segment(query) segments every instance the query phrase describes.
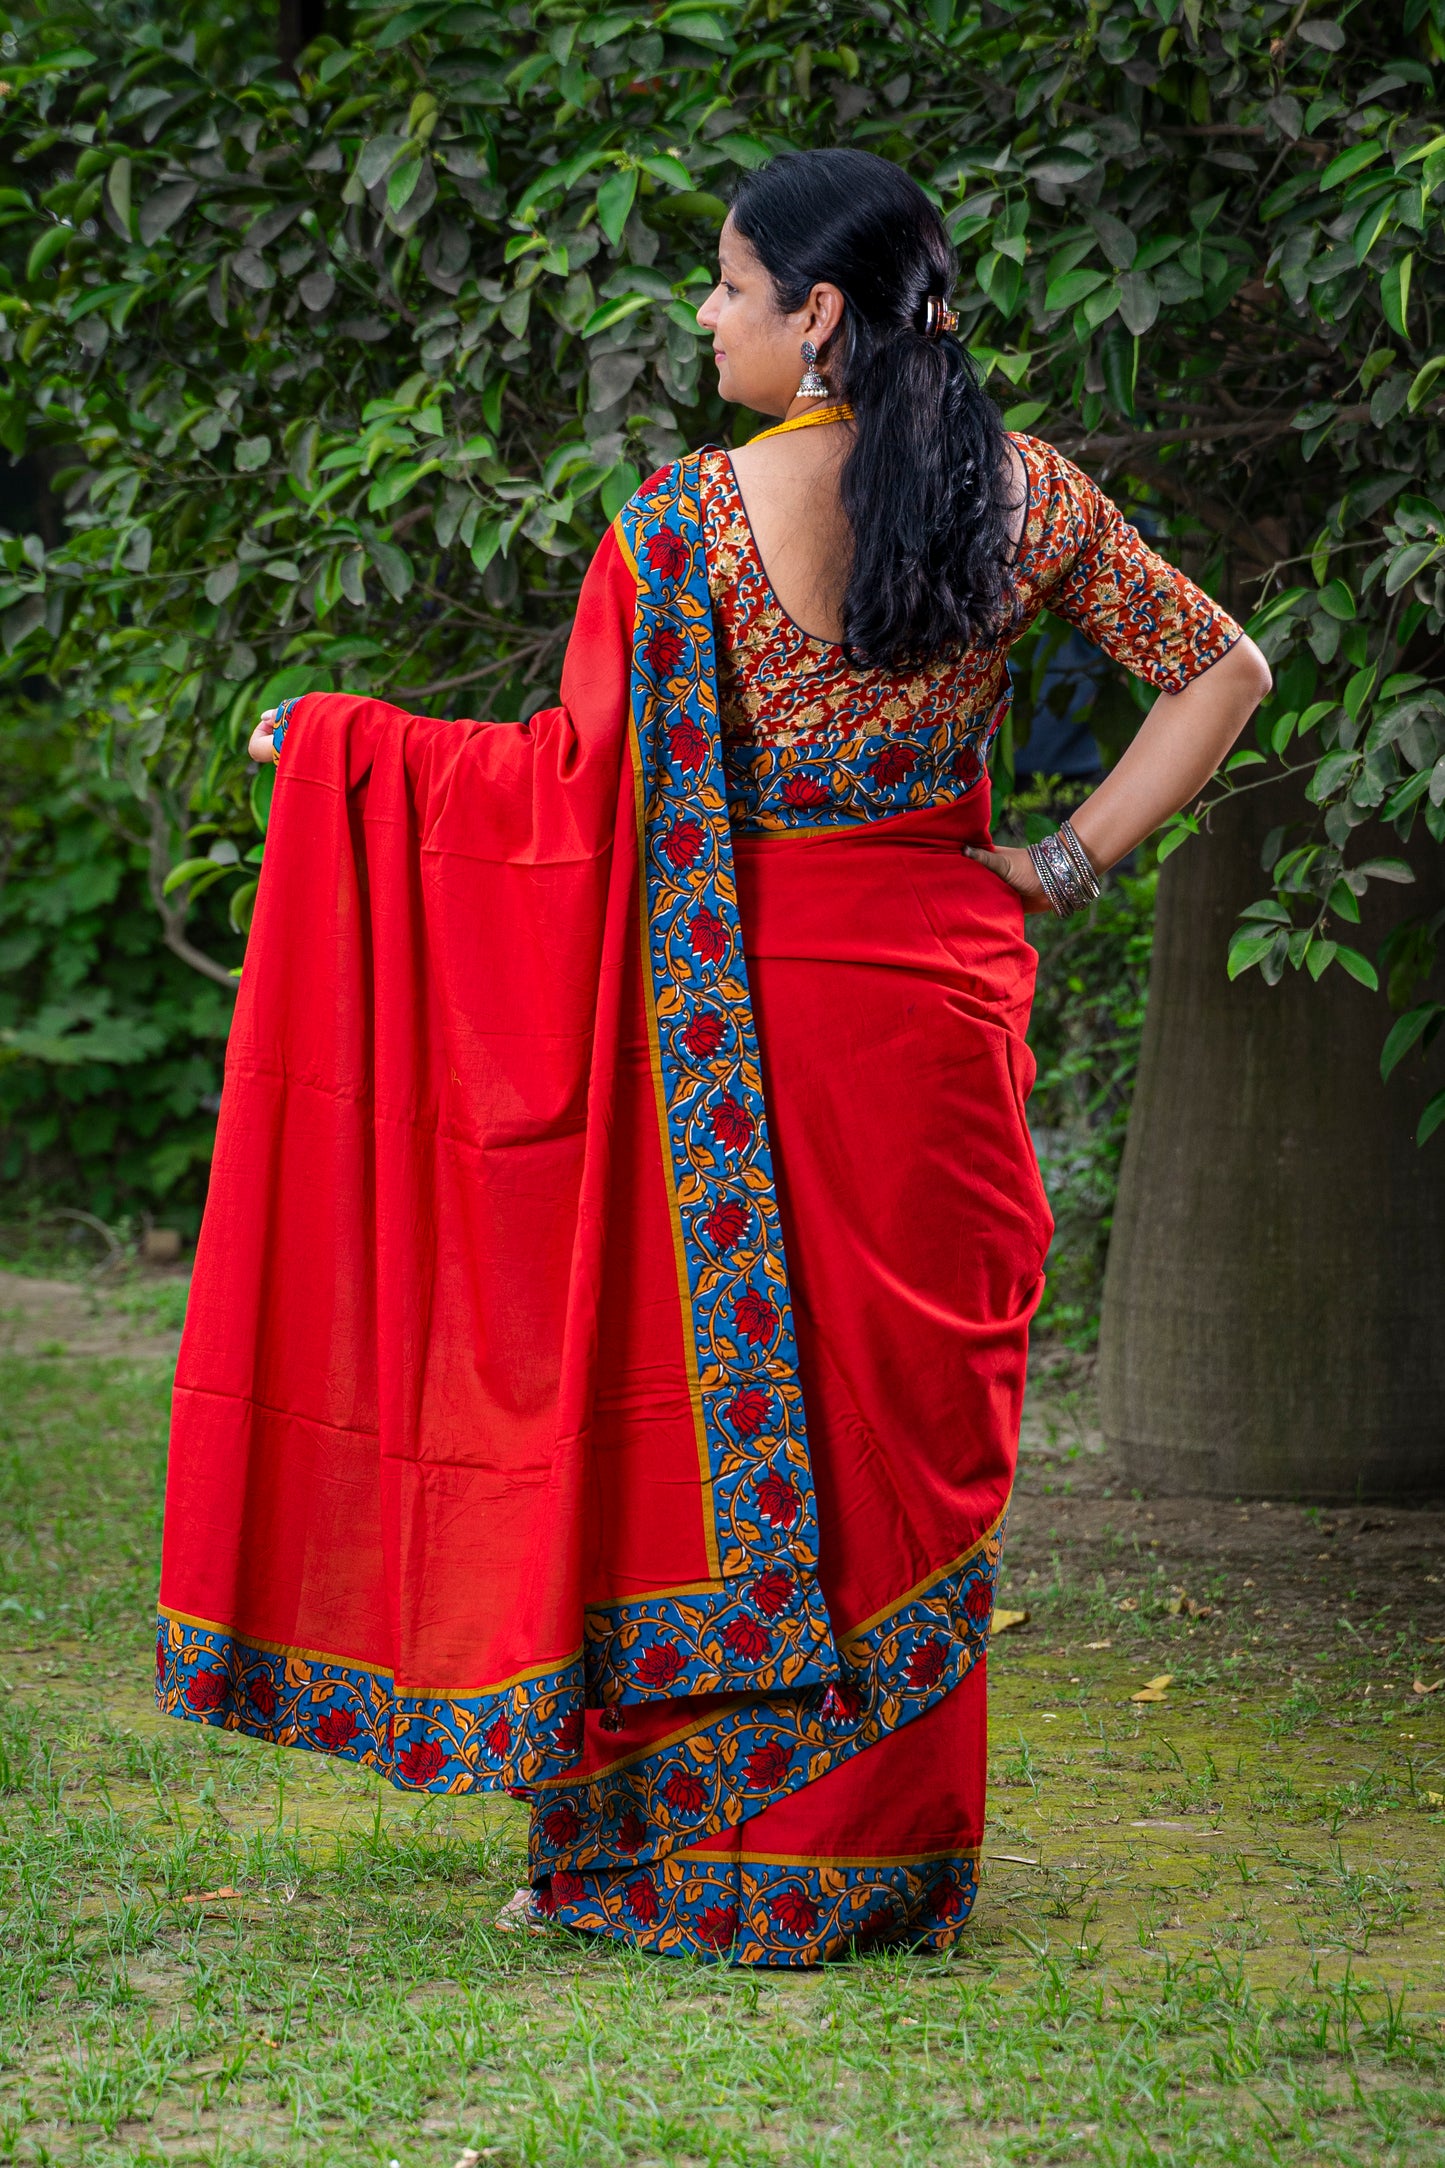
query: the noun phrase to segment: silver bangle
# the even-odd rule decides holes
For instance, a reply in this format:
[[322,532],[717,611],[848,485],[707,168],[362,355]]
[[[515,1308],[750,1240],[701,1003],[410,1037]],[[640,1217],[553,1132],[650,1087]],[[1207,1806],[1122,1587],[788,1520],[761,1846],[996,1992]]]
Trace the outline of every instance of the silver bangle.
[[1098,875],[1069,821],[1065,820],[1056,833],[1029,847],[1029,855],[1051,909],[1060,917],[1070,916],[1096,899],[1101,892]]

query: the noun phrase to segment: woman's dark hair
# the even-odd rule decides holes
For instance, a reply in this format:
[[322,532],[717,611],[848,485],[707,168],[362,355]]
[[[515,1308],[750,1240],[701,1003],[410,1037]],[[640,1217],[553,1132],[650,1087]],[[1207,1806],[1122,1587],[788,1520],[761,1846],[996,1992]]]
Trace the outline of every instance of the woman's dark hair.
[[951,334],[928,335],[929,297],[943,304],[957,268],[942,220],[927,196],[898,166],[867,152],[838,148],[782,154],[742,178],[733,197],[731,219],[772,278],[780,310],[794,313],[820,281],[838,286],[847,301],[843,322],[820,357],[832,391],[855,410],[855,437],[841,474],[841,502],[853,529],[854,552],[843,609],[845,647],[862,664],[893,669],[954,657],[999,631],[1011,602],[1010,510],[1018,502],[1002,421],[961,342]]

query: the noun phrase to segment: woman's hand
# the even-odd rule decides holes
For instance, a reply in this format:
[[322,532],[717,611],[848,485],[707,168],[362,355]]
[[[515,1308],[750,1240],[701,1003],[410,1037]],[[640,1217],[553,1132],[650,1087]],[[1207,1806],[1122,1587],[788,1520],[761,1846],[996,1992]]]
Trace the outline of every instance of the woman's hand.
[[1051,906],[1026,848],[1006,847],[988,849],[965,847],[964,855],[987,869],[1011,888],[1021,900],[1025,914],[1051,910]]
[[263,713],[260,722],[250,738],[248,746],[249,757],[259,765],[274,764],[277,757],[272,739],[278,710],[272,709]]

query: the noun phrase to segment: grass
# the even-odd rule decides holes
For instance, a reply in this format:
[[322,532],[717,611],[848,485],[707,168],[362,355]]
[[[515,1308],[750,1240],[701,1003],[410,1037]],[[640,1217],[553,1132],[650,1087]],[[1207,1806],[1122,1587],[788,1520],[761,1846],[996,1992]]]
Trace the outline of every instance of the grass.
[[[733,1973],[565,1938],[500,1936],[491,1922],[522,1873],[524,1819],[511,1802],[403,1798],[359,1771],[156,1718],[149,1697],[166,1392],[157,1365],[41,1358],[0,1364],[0,2160],[116,2168],[166,2163],[452,2168],[466,2148],[507,2168],[631,2164],[1111,2163],[1409,2164],[1445,2161],[1445,1695],[1416,1695],[1445,1665],[1409,1624],[1327,1616],[1284,1648],[1255,1617],[1255,1596],[1198,1581],[1210,1615],[1174,1612],[1149,1556],[1128,1550],[1087,1588],[1068,1579],[1067,1502],[1051,1496],[1060,1560],[1003,1600],[1029,1604],[1032,1624],[999,1640],[993,1662],[993,1781],[985,1894],[963,1947],[946,1959],[873,1956],[802,1975]],[[1156,1705],[1129,1699],[1151,1675],[1172,1679]]]

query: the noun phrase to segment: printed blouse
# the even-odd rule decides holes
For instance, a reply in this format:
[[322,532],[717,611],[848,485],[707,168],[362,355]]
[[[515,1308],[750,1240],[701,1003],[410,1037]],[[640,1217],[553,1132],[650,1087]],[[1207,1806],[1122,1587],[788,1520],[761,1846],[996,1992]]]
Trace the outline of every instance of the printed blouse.
[[1092,480],[1048,444],[1023,435],[1012,437],[1027,477],[1027,509],[1014,574],[1014,609],[1003,634],[954,660],[899,673],[854,667],[839,644],[806,633],[785,613],[766,575],[727,453],[713,448],[696,455],[716,647],[719,697],[730,810],[736,827],[769,830],[837,825],[960,798],[978,783],[1010,697],[1008,651],[1045,607],[1070,622],[1122,666],[1163,692],[1177,693],[1223,655],[1240,635],[1240,627],[1189,578],[1154,552]]

